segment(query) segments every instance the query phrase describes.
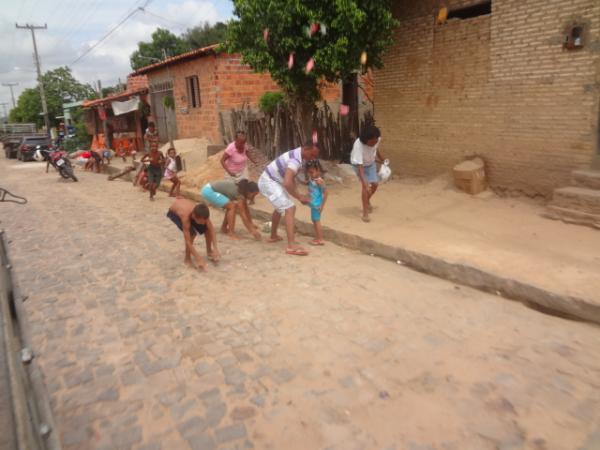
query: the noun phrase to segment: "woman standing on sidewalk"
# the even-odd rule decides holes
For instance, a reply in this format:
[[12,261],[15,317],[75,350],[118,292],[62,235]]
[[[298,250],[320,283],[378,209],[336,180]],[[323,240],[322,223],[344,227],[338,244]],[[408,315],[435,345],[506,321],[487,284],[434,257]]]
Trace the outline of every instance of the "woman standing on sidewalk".
[[368,126],[363,129],[359,137],[355,142],[351,154],[350,161],[354,168],[361,183],[362,219],[365,223],[370,221],[369,215],[373,209],[370,200],[377,190],[379,181],[377,170],[376,162],[383,163],[384,159],[383,156],[378,148],[381,140],[381,134],[379,128],[372,126]]
[[236,134],[236,139],[231,143],[226,148],[221,159],[221,164],[229,177],[238,182],[243,179],[249,179],[247,161],[248,160],[255,164],[257,163],[248,155],[249,146],[247,144],[246,134],[242,131],[238,131]]

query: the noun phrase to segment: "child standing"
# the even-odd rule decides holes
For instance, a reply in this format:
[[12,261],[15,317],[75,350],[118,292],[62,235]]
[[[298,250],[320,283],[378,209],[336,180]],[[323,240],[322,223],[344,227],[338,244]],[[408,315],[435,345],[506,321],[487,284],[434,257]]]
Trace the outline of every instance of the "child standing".
[[170,148],[167,152],[166,165],[164,176],[166,179],[171,181],[172,185],[169,196],[171,197],[175,197],[179,196],[180,192],[180,187],[181,183],[177,176],[177,156],[175,148]]
[[318,159],[309,161],[306,164],[306,171],[308,178],[308,185],[310,200],[309,205],[311,209],[311,219],[314,225],[315,231],[315,237],[310,243],[311,245],[320,246],[324,245],[321,225],[320,221],[321,215],[327,199],[328,194],[326,186],[322,176],[323,170]]

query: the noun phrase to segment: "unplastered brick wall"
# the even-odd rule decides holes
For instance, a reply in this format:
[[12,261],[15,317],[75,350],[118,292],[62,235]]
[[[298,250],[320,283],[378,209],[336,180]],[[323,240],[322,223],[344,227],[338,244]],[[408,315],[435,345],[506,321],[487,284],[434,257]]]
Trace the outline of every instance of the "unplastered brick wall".
[[[433,176],[450,171],[455,163],[476,154],[484,158],[490,183],[497,188],[533,195],[548,196],[553,188],[567,183],[571,170],[589,165],[598,148],[598,135],[600,84],[600,2],[596,0],[492,0],[492,13],[466,19],[453,19],[440,26],[434,22],[441,2],[429,0],[400,0],[395,2],[395,14],[401,23],[395,34],[395,43],[386,56],[384,69],[377,71],[375,86],[376,122],[382,129],[383,139],[382,148],[391,159],[395,172],[410,176]],[[578,50],[563,49],[566,26],[572,23],[585,23],[585,46]],[[446,1],[450,10],[479,3],[481,1]]]

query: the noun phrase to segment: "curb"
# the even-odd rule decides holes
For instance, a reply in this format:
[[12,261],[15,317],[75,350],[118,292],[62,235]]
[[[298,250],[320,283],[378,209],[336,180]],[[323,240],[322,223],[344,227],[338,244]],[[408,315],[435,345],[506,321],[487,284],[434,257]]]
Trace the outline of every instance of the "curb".
[[[600,324],[600,302],[595,302],[591,299],[558,294],[530,284],[517,280],[500,276],[480,269],[476,267],[447,261],[440,257],[436,257],[399,247],[392,246],[324,226],[323,231],[324,238],[331,242],[344,247],[396,262],[400,261],[404,265],[418,271],[480,290],[522,302],[548,313],[552,313],[574,319]],[[312,224],[296,219],[296,229],[300,234],[309,235],[313,232]],[[271,219],[271,214],[255,208],[250,208],[253,216],[261,220],[267,221]],[[181,196],[196,201],[202,200],[199,193],[181,189]],[[107,172],[111,170],[118,174],[118,169],[109,166]],[[159,190],[168,192],[168,188],[161,186]]]

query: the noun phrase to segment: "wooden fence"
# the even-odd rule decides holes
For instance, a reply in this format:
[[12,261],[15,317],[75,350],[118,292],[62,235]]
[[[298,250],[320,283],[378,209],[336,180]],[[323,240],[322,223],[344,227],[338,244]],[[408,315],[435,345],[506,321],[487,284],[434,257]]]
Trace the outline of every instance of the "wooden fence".
[[[242,130],[247,133],[248,141],[255,147],[262,150],[266,156],[270,160],[284,152],[299,146],[301,142],[300,136],[293,120],[290,110],[284,105],[279,105],[271,115],[253,111],[247,104],[240,109],[231,111],[227,120],[221,114],[221,125],[225,141],[230,143],[235,137],[235,131]],[[313,130],[317,131],[318,143],[321,150],[320,157],[326,160],[336,160],[347,162],[352,145],[357,136],[344,136],[344,124],[344,118],[332,110],[325,101],[320,107],[316,108],[313,114]],[[367,111],[360,120],[360,127],[373,124],[374,120],[371,112]]]

